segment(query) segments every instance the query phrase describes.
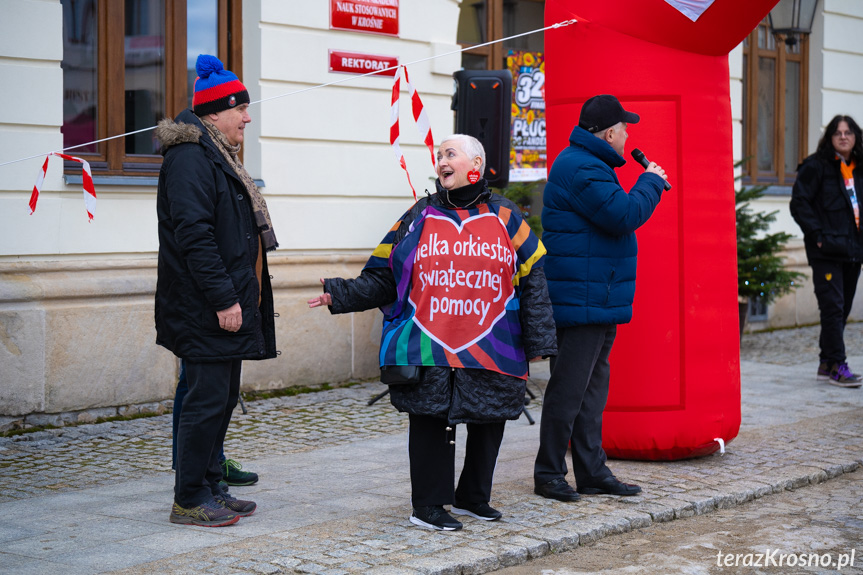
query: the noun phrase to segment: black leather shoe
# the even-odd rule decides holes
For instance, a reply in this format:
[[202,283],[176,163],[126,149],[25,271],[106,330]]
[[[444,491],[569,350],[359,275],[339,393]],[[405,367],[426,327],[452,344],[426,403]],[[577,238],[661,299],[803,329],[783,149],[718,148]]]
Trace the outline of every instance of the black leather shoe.
[[534,491],[536,494],[549,499],[554,499],[559,501],[570,502],[578,501],[580,498],[579,494],[562,478],[558,478],[541,485],[536,485]]
[[596,484],[584,486],[580,485],[576,488],[578,493],[587,495],[600,494],[606,494],[624,496],[633,496],[639,494],[642,490],[639,485],[623,483],[613,476],[608,476]]
[[465,503],[456,501],[451,510],[453,514],[460,515],[467,515],[485,521],[496,521],[502,517],[502,513],[492,507],[487,503]]
[[413,512],[409,520],[416,525],[437,530],[459,530],[463,527],[462,523],[456,520],[446,512],[443,506],[427,506],[423,507],[414,507]]

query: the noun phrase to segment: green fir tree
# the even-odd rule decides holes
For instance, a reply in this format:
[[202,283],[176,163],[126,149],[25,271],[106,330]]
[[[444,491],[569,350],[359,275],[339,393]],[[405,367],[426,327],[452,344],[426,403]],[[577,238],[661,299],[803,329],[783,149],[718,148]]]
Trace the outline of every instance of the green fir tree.
[[779,297],[792,291],[803,276],[799,273],[785,269],[782,258],[778,255],[792,235],[782,232],[770,234],[765,233],[776,218],[776,211],[768,213],[751,211],[749,203],[764,194],[766,186],[755,186],[735,191],[738,263],[738,294],[745,298],[758,298],[767,305]]
[[541,215],[537,213],[532,213],[532,208],[534,196],[538,191],[539,187],[545,184],[545,180],[537,180],[539,181],[517,182],[512,182],[506,187],[499,190],[499,193],[517,205],[520,209],[525,220],[537,236],[541,238],[542,234]]

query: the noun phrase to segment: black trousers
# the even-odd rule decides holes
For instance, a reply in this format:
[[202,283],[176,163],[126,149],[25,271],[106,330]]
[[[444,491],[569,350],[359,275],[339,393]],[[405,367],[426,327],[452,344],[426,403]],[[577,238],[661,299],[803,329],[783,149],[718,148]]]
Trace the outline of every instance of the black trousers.
[[610,369],[608,358],[616,335],[616,325],[587,325],[557,329],[558,355],[551,360],[551,376],[544,395],[540,431],[540,444],[534,467],[534,481],[537,486],[567,475],[566,459],[567,445],[571,442],[573,470],[577,485],[591,485],[612,474],[605,464],[607,458],[602,446],[602,416],[608,396]]
[[821,332],[819,341],[820,347],[820,360],[830,365],[844,362],[846,358],[844,339],[844,331],[847,319],[850,314],[861,270],[861,262],[847,262],[823,260],[811,260],[813,282],[820,313]]
[[497,422],[478,424],[467,424],[466,452],[463,469],[455,492],[453,486],[455,471],[455,437],[456,425],[449,425],[447,420],[428,416],[410,414],[409,419],[409,448],[412,503],[414,507],[448,505],[457,501],[461,503],[489,503],[496,463],[504,432],[505,422]]
[[186,359],[185,365],[189,391],[185,398],[180,418],[177,445],[177,460],[175,482],[175,502],[185,508],[194,507],[212,498],[212,494],[217,492],[222,475],[219,458],[233,410],[238,402],[242,360],[211,363],[199,363]]

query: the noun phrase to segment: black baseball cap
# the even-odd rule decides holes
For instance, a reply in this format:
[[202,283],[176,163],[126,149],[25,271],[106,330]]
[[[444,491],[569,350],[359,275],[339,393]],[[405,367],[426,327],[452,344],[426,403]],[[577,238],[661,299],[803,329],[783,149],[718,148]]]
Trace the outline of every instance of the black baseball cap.
[[639,123],[640,117],[636,114],[625,110],[617,98],[612,95],[603,94],[589,98],[584,104],[581,110],[578,126],[592,133],[596,133],[622,122],[632,124]]

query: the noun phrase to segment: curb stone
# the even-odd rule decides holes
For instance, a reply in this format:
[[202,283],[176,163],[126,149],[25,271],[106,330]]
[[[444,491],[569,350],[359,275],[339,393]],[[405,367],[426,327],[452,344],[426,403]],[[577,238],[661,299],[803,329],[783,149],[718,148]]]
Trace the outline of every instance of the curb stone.
[[[769,349],[758,359],[741,364],[742,430],[725,454],[672,462],[609,461],[617,476],[641,484],[645,491],[636,497],[586,496],[577,505],[547,500],[533,494],[531,471],[535,456],[536,430],[523,420],[508,425],[493,500],[505,512],[505,519],[493,523],[466,519],[464,531],[442,534],[410,525],[406,418],[383,402],[368,408],[366,400],[382,389],[379,383],[292,397],[250,402],[249,416],[239,416],[232,422],[226,448],[249,468],[262,473],[262,483],[236,492],[258,502],[262,513],[224,531],[172,526],[166,522],[166,502],[170,501],[170,415],[47,431],[22,440],[0,440],[0,463],[7,481],[0,502],[5,521],[0,533],[0,564],[13,569],[24,561],[40,561],[57,567],[39,572],[113,572],[128,575],[163,573],[284,573],[414,575],[429,573],[481,573],[606,540],[614,546],[614,535],[644,529],[682,517],[692,517],[736,507],[771,494],[804,489],[858,470],[863,458],[863,394],[815,383],[808,365],[770,364]],[[176,551],[160,560],[146,552],[168,538]],[[88,524],[105,537],[94,537],[81,529],[81,501],[87,504]],[[817,488],[794,497],[800,500],[817,500]],[[135,565],[118,548],[140,558]],[[863,324],[855,328],[863,343]]]
[[[643,510],[630,514],[622,513],[613,520],[576,519],[532,531],[538,540],[530,540],[524,536],[510,537],[505,541],[520,551],[514,553],[508,548],[506,552],[498,551],[495,562],[484,556],[480,559],[469,558],[446,560],[439,557],[430,557],[407,564],[425,575],[473,574],[486,573],[496,569],[525,563],[529,560],[553,553],[560,553],[591,544],[614,535],[647,528],[654,524],[682,518],[708,514],[721,509],[729,509],[771,494],[797,490],[835,478],[842,474],[831,475],[824,470],[810,474],[797,476],[766,486],[699,498],[676,507],[668,507],[661,503],[649,504],[656,511],[650,512]],[[857,461],[830,467],[831,473],[835,473],[840,466],[843,474],[855,471],[862,465]]]

